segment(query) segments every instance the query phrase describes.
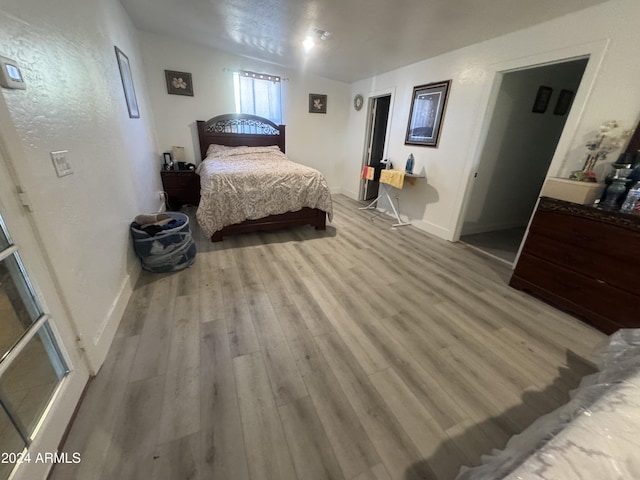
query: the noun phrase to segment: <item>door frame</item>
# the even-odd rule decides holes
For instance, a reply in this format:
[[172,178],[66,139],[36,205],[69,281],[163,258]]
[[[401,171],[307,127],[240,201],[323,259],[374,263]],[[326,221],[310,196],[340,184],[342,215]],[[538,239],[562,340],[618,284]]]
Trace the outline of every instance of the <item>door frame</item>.
[[[458,207],[453,210],[457,212],[457,218],[452,222],[454,226],[450,240],[458,243],[464,223],[474,183],[475,174],[478,170],[487,139],[492,118],[498,98],[503,77],[505,73],[589,57],[579,88],[576,93],[560,139],[547,173],[547,177],[560,175],[566,167],[565,160],[569,153],[575,132],[583,116],[586,105],[597,78],[597,74],[604,60],[610,39],[596,41],[508,61],[491,66],[492,78],[485,98],[483,102],[487,107],[475,134],[479,139],[477,143],[477,148],[468,162],[463,175],[467,179],[456,200]],[[519,250],[519,255],[528,232],[528,228]],[[529,225],[533,217],[533,211],[528,223]]]
[[[391,87],[374,91],[367,94],[367,122],[365,132],[361,165],[360,172],[367,165],[368,157],[368,150],[371,143],[373,131],[373,108],[376,98],[390,96],[389,112],[387,118],[387,128],[385,136],[385,142],[383,159],[388,157],[389,144],[391,136],[396,87]],[[365,180],[361,178],[358,193],[358,199],[363,201],[365,194]]]
[[[19,249],[21,260],[44,311],[49,314],[49,325],[59,350],[70,372],[60,381],[35,431],[35,436],[28,450],[33,458],[36,453],[57,452],[61,441],[89,379],[89,363],[85,353],[77,343],[78,331],[57,282],[44,248],[44,240],[37,227],[34,217],[24,204],[26,199],[20,196],[22,182],[15,166],[25,161],[25,155],[3,96],[0,95],[0,169],[5,173],[0,176],[0,208],[8,230]],[[10,478],[14,480],[25,480],[33,478],[45,478],[53,465],[49,463],[36,463],[32,460],[30,464],[24,463],[15,468]]]

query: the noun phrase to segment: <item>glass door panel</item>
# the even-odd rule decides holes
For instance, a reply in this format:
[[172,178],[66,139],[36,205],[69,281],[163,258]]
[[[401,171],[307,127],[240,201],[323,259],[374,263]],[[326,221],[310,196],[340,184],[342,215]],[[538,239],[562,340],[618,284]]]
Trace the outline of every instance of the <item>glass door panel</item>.
[[[19,454],[30,444],[37,433],[37,428],[60,383],[69,371],[68,367],[52,333],[49,316],[44,312],[18,253],[19,247],[14,244],[0,215],[0,452]],[[9,463],[0,462],[0,480],[8,479],[17,460],[6,459]]]
[[11,243],[8,238],[4,224],[0,216],[0,250],[3,250],[7,248]]
[[[25,446],[25,442],[21,437],[17,430],[2,406],[0,406],[0,454],[5,453],[9,454],[9,452],[15,453],[22,452]],[[0,478],[4,479],[8,478],[16,463],[7,457],[7,462],[0,462]]]
[[33,291],[27,280],[17,253],[14,253],[0,262],[0,357],[1,359],[34,322],[42,315],[42,310],[36,302]]
[[20,429],[25,428],[21,432],[25,437],[30,438],[41,416],[60,381],[67,372],[66,367],[61,363],[59,354],[45,323],[24,347],[11,363],[0,379],[0,401],[10,413],[15,422]]

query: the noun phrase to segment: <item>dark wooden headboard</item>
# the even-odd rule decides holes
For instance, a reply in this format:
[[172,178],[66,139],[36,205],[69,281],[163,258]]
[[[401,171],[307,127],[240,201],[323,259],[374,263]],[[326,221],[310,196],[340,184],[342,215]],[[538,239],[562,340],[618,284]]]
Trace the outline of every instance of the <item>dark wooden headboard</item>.
[[265,146],[278,145],[281,151],[285,153],[285,126],[276,124],[267,119],[258,116],[245,114],[226,114],[212,118],[207,121],[197,121],[200,150],[202,159],[206,158],[206,152],[210,144],[214,144],[230,146]]

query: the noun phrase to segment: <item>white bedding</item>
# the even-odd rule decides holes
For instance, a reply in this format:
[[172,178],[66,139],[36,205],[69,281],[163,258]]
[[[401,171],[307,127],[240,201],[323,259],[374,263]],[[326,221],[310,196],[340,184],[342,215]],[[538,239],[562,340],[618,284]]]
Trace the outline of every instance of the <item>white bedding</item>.
[[290,161],[276,146],[262,147],[238,147],[234,148],[211,146],[207,158],[198,166],[197,171],[201,178],[201,197],[196,216],[203,231],[209,236],[226,226],[236,224],[248,219],[258,219],[271,215],[297,211],[304,207],[317,208],[326,212],[330,221],[333,211],[330,191],[325,179],[318,170]]
[[572,400],[558,409],[538,419],[520,434],[511,438],[504,449],[483,458],[483,465],[461,471],[456,480],[623,480],[640,479],[640,329],[623,329],[613,334],[600,372],[584,378],[579,388],[572,392]]

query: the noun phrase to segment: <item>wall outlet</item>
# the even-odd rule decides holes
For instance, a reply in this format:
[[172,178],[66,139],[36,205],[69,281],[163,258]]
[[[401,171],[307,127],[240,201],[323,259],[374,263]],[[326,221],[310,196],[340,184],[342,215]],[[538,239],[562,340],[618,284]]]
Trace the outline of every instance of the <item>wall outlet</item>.
[[166,192],[162,191],[158,191],[158,197],[160,201],[166,202]]

